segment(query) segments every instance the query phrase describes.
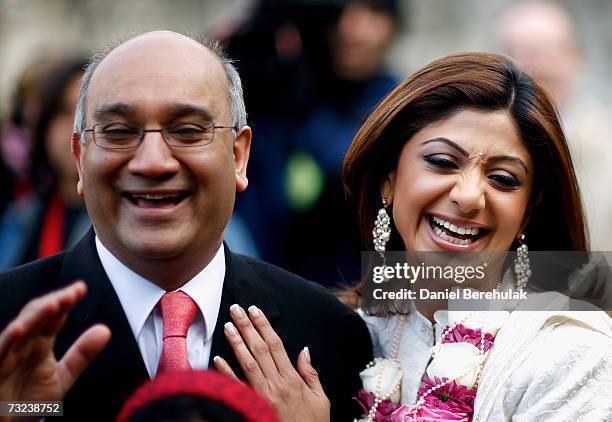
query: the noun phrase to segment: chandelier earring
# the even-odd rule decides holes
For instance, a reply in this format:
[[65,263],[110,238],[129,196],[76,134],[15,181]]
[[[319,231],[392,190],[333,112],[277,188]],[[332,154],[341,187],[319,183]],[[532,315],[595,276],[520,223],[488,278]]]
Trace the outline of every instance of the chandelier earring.
[[529,279],[532,274],[530,267],[530,262],[528,254],[528,249],[527,245],[525,241],[525,235],[521,234],[518,240],[519,244],[517,248],[517,253],[514,264],[514,270],[516,278],[516,286],[517,290],[521,290],[525,288]]
[[380,255],[384,260],[384,254],[386,247],[387,242],[389,241],[391,232],[390,219],[386,209],[388,205],[385,198],[382,198],[382,206],[379,210],[376,218],[373,231],[372,230],[374,248]]

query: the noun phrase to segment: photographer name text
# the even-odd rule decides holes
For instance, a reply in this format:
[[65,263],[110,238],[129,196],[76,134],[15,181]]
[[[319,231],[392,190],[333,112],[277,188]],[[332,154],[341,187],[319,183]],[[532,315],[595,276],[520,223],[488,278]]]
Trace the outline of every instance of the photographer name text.
[[442,291],[436,291],[425,289],[414,290],[408,289],[401,289],[397,291],[387,291],[380,289],[373,289],[373,298],[376,300],[413,300],[417,299],[424,300],[513,300],[521,300],[526,299],[526,291],[522,290],[515,291],[510,289],[506,290],[479,291],[470,289],[446,289]]

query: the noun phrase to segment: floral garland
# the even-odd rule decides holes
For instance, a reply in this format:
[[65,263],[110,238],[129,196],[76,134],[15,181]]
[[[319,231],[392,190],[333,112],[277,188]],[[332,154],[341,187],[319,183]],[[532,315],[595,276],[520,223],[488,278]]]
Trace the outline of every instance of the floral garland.
[[400,404],[402,373],[398,360],[399,344],[406,317],[402,316],[398,325],[393,342],[391,358],[376,358],[360,374],[364,387],[354,398],[364,411],[364,418],[357,422],[405,422],[454,421],[471,422],[474,411],[474,402],[481,373],[498,331],[509,316],[507,311],[489,312],[454,312],[448,311],[448,320],[440,340],[432,349],[432,360],[428,366],[421,386],[418,391],[418,399],[414,405]]

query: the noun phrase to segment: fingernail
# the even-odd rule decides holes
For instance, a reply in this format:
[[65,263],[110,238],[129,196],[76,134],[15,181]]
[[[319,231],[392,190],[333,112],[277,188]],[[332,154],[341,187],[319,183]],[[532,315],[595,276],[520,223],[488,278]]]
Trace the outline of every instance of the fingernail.
[[217,364],[221,364],[223,363],[222,359],[218,356],[216,356],[213,358],[213,362]]
[[230,335],[236,335],[238,334],[236,329],[234,325],[230,322],[227,322],[224,326],[227,331]]
[[261,315],[261,311],[254,305],[253,305],[249,307],[248,310],[251,315],[255,317],[259,317]]
[[230,312],[234,315],[238,317],[244,317],[245,315],[245,314],[242,308],[237,304],[234,304],[230,306]]
[[308,347],[304,347],[304,353],[307,360],[310,365],[311,362],[311,358],[310,354],[309,349]]

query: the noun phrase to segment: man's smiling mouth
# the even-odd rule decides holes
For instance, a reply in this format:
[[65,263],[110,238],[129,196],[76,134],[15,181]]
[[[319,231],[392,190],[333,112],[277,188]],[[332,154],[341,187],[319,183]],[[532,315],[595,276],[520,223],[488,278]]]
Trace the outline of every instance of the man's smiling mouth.
[[186,191],[181,191],[180,192],[150,193],[123,192],[122,196],[129,200],[133,204],[142,208],[169,208],[177,205],[191,194]]

